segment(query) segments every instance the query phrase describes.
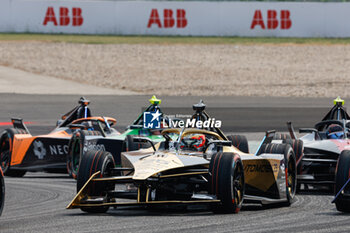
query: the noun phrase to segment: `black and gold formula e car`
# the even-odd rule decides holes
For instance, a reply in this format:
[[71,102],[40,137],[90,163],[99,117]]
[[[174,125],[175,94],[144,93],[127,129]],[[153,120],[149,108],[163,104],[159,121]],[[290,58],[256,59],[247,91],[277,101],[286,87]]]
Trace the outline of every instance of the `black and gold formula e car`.
[[[245,153],[238,149],[242,145],[248,143],[241,140],[236,140],[236,144],[222,133],[220,129],[213,127],[209,127],[205,129],[191,128],[171,128],[161,131],[165,140],[155,145],[147,138],[133,138],[138,141],[149,141],[152,147],[131,152],[122,152],[121,157],[121,166],[117,167],[112,155],[108,152],[90,150],[82,157],[77,180],[77,194],[67,208],[79,208],[83,211],[97,213],[106,212],[110,207],[127,206],[187,205],[196,204],[208,204],[214,212],[237,213],[240,209],[243,201],[266,204],[277,204],[290,205],[294,198],[296,182],[296,166],[294,152],[289,144],[270,144],[275,132],[268,132],[255,154]],[[201,103],[194,106],[196,113],[193,118],[197,119],[208,120],[209,116],[204,111],[205,106]]]

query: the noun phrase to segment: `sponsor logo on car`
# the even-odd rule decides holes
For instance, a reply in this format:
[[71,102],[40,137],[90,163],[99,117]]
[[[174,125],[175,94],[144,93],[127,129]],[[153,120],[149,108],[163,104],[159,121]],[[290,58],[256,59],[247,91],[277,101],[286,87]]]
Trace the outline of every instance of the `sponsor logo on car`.
[[68,145],[49,145],[50,153],[52,155],[67,155],[68,153]]
[[44,144],[40,141],[34,141],[33,146],[34,144],[34,149],[33,149],[35,156],[39,157],[37,158],[39,159],[43,159],[46,155],[46,149],[44,148]]
[[267,164],[249,164],[245,166],[244,167],[244,171],[247,172],[256,172],[265,173],[269,173],[273,172],[274,173],[278,172],[278,168],[277,164],[271,164],[273,165]]
[[84,146],[83,151],[86,152],[89,150],[99,150],[106,151],[105,146],[102,144],[96,144],[96,142],[92,141],[86,141],[84,144]]

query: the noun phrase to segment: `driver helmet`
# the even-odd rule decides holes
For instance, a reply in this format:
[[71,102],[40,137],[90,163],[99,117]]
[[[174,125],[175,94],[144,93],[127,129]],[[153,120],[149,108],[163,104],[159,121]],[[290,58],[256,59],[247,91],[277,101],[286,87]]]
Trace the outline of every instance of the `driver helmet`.
[[335,124],[331,124],[328,128],[326,134],[328,139],[340,139],[344,138],[344,132],[343,128],[339,125]]
[[83,125],[84,125],[85,129],[91,131],[93,131],[94,130],[91,122],[87,122],[85,121],[80,124]]
[[189,135],[183,138],[183,139],[181,142],[180,148],[183,149],[188,150],[203,151],[203,150],[205,146],[206,139],[204,134],[195,134],[193,135]]
[[197,134],[199,135],[195,135],[190,138],[196,141],[192,144],[194,148],[195,148],[199,151],[203,151],[204,147],[205,147],[206,139],[205,135],[203,134]]

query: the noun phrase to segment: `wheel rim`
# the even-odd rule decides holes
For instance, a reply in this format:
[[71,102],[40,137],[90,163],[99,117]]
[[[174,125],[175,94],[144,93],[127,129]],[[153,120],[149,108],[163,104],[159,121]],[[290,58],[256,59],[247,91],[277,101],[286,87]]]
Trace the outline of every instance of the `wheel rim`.
[[233,182],[233,195],[234,193],[233,199],[233,203],[237,203],[237,207],[238,205],[239,207],[243,200],[244,190],[244,179],[243,168],[240,163],[236,163],[236,166],[234,170],[232,178]]
[[293,159],[289,159],[288,164],[287,181],[287,190],[289,194],[290,197],[293,197],[295,193],[296,182],[295,171],[296,173],[295,162]]
[[10,156],[9,157],[10,153],[9,150],[5,150],[7,151],[1,152],[0,156],[1,168],[4,171],[2,172],[6,172],[9,166],[9,162]]
[[103,170],[102,177],[109,177],[111,173],[111,168],[112,170],[115,166],[113,162],[111,161],[109,161],[106,165],[105,169]]

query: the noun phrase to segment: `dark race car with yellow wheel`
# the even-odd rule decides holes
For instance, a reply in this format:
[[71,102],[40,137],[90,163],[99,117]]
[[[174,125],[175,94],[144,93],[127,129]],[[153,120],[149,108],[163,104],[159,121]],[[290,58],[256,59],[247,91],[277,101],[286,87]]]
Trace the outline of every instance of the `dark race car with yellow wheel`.
[[4,175],[11,176],[21,177],[28,171],[44,171],[67,172],[66,167],[66,158],[68,151],[68,144],[74,131],[83,128],[91,131],[92,133],[97,132],[101,132],[111,135],[120,133],[110,127],[117,122],[114,118],[104,117],[92,117],[88,107],[89,101],[82,97],[79,101],[79,105],[74,108],[62,117],[58,122],[54,130],[47,134],[35,136],[31,135],[26,126],[21,119],[12,119],[13,127],[5,130],[1,135],[0,142],[0,161],[2,170]]
[[[67,207],[68,209],[79,208],[83,211],[91,213],[99,213],[106,212],[110,207],[129,206],[144,206],[153,207],[163,205],[186,205],[207,204],[215,213],[238,213],[244,201],[263,204],[271,204],[290,205],[294,199],[296,180],[296,169],[294,153],[290,145],[286,144],[271,144],[275,132],[268,132],[255,154],[244,153],[238,149],[242,141],[235,144],[224,135],[218,127],[199,128],[171,128],[162,130],[163,141],[155,144],[147,138],[135,137],[134,140],[138,142],[147,142],[151,144],[151,148],[130,152],[121,152],[121,166],[117,167],[113,157],[109,152],[104,151],[88,150],[82,158],[77,179],[77,195]],[[197,113],[192,118],[206,121],[211,118],[204,112],[204,103],[193,106]],[[239,138],[243,141],[243,137],[234,137]]]

